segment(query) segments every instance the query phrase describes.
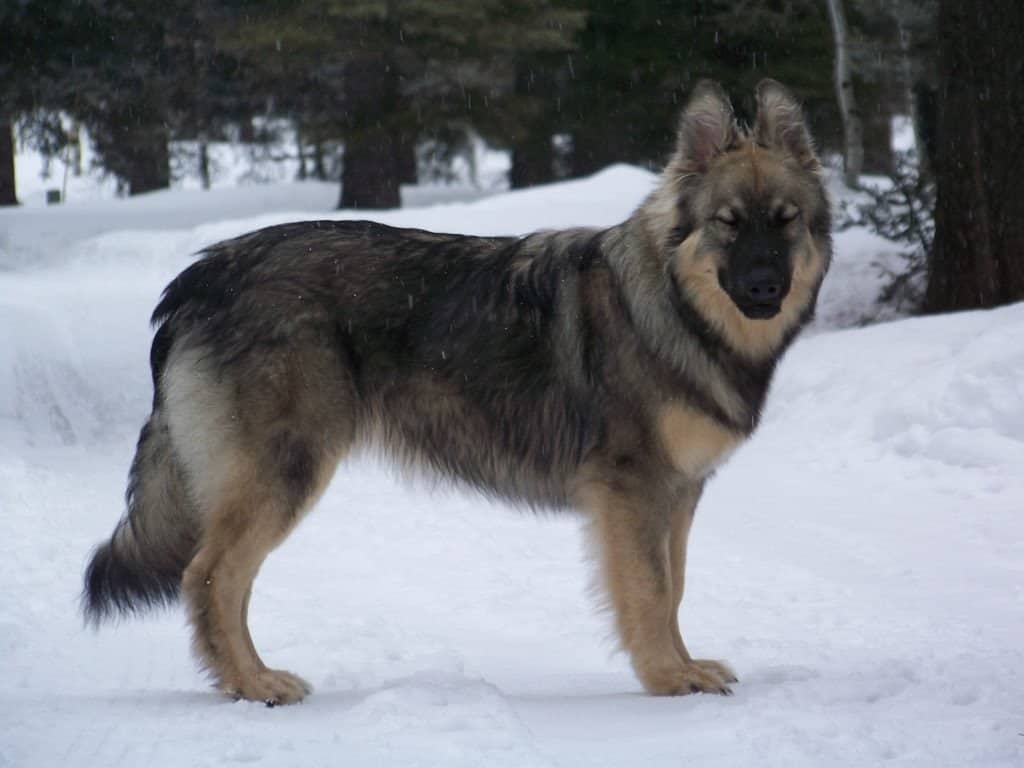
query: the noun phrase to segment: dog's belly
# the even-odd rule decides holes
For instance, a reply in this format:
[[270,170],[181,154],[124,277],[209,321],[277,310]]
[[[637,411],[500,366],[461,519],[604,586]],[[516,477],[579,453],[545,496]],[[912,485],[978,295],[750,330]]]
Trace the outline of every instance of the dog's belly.
[[363,438],[405,468],[454,481],[499,498],[536,507],[559,508],[568,505],[568,489],[592,440],[592,429],[585,405],[558,391],[466,391],[455,381],[420,370],[411,375],[401,376],[367,395],[369,422],[363,425]]

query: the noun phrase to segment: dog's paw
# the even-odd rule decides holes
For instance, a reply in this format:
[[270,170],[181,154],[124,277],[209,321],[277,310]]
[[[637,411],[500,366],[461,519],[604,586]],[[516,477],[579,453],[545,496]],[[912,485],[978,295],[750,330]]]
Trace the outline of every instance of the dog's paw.
[[672,696],[696,693],[714,693],[729,696],[732,692],[727,684],[736,680],[727,666],[716,662],[692,661],[678,666],[650,671],[642,675],[642,680],[648,692],[653,695]]
[[283,670],[264,669],[234,685],[222,686],[224,692],[236,699],[242,699],[263,702],[268,707],[298,703],[313,690],[310,684],[298,676]]
[[707,659],[695,659],[691,662],[706,671],[716,674],[724,683],[737,683],[738,679],[735,673],[729,665],[722,661]]

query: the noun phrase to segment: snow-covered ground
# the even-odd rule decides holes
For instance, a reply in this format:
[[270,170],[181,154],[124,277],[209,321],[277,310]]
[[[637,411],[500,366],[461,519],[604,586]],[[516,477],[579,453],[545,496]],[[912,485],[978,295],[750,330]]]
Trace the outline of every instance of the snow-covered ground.
[[[470,495],[403,485],[378,465],[344,466],[318,508],[270,559],[256,585],[251,615],[256,642],[269,662],[306,675],[317,690],[303,705],[272,710],[214,695],[192,663],[180,609],[94,633],[83,629],[77,609],[81,572],[91,548],[109,534],[121,512],[125,474],[150,397],[147,317],[162,287],[205,244],[264,225],[299,218],[334,217],[335,186],[310,183],[164,192],[126,201],[98,199],[0,213],[0,766],[474,766],[1021,766],[1024,758],[1024,306],[842,330],[869,312],[878,283],[869,261],[892,247],[858,230],[837,237],[837,261],[823,293],[820,320],[782,364],[761,430],[713,480],[697,516],[682,623],[693,652],[729,660],[741,676],[733,697],[646,698],[611,638],[609,622],[586,595],[590,572],[575,519],[526,516]],[[376,216],[385,223],[473,233],[516,233],[543,227],[614,223],[627,215],[653,183],[650,173],[620,165],[586,180],[454,203],[438,190],[406,189],[412,207]]]

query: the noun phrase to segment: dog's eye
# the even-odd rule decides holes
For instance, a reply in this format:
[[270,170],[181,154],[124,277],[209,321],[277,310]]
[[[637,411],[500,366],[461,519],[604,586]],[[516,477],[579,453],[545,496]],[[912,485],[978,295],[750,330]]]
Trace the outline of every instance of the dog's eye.
[[729,228],[734,228],[738,227],[739,221],[735,214],[727,210],[723,210],[716,214],[714,218],[715,221]]
[[782,208],[776,213],[776,218],[780,225],[784,225],[793,221],[800,215],[800,209],[794,205],[790,205]]

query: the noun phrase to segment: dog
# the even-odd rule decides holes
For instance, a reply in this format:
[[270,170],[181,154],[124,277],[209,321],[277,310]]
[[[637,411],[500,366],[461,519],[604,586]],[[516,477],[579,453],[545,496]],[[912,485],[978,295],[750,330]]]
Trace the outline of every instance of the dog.
[[711,81],[698,83],[681,115],[675,151],[653,192],[626,221],[609,228],[539,232],[519,238],[463,236],[393,228],[366,221],[314,221],[274,226],[214,245],[168,285],[152,317],[156,330],[150,356],[155,400],[130,469],[126,512],[109,541],[95,550],[85,576],[84,613],[93,622],[185,598],[198,658],[225,694],[275,705],[301,701],[311,687],[294,673],[268,668],[256,652],[246,624],[252,583],[266,555],[283,541],[327,486],[338,463],[358,446],[373,446],[398,463],[529,508],[578,510],[584,517],[596,546],[601,578],[621,642],[641,683],[650,694],[729,693],[736,676],[724,662],[691,658],[678,627],[688,536],[704,483],[756,427],[776,364],[812,313],[831,258],[831,216],[818,159],[798,101],[780,84],[766,79],[756,89],[757,117],[752,127],[739,126],[725,92]]

